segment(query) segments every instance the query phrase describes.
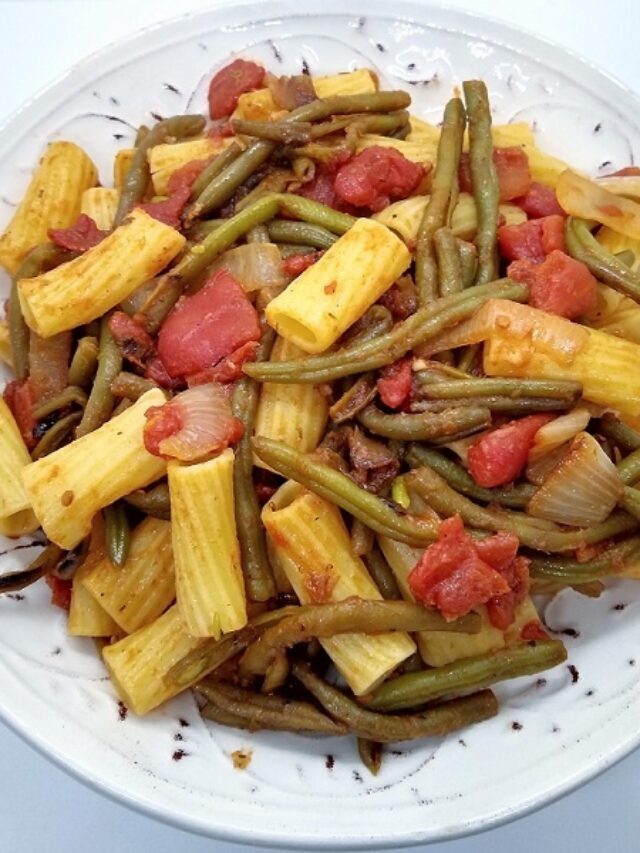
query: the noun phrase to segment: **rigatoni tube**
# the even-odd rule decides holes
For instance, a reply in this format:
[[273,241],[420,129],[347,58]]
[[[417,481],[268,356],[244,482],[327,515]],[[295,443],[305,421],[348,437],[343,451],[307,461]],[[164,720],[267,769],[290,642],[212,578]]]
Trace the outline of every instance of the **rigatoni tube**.
[[176,230],[150,216],[141,209],[135,209],[126,220],[98,245],[74,259],[34,278],[20,280],[18,284],[20,302],[27,325],[43,337],[49,337],[59,332],[85,324],[101,316],[158,273],[175,257],[185,244],[185,238]]
[[[316,448],[324,432],[328,417],[328,400],[315,385],[296,383],[263,383],[255,421],[255,435],[278,440],[303,452],[310,452]],[[269,361],[288,361],[302,357],[306,354],[298,347],[280,336],[274,344]],[[257,458],[255,464],[264,467],[268,467]]]
[[94,186],[97,180],[97,170],[90,158],[80,147],[71,142],[57,141],[48,146],[10,223],[0,238],[0,263],[10,274],[15,274],[26,255],[32,248],[47,241],[48,228],[66,228],[75,222],[80,212],[82,194],[88,188]]
[[143,429],[146,422],[145,413],[151,406],[161,405],[166,402],[164,394],[157,388],[145,394],[132,406],[96,430],[24,468],[22,474],[25,489],[36,516],[49,539],[65,549],[72,549],[89,533],[93,516],[101,509],[122,497],[159,479],[166,472],[166,461],[147,452],[143,442]]
[[[368,599],[380,600],[382,596],[370,577],[362,560],[353,552],[348,532],[338,507],[288,481],[263,509],[262,518],[281,565],[302,604],[342,601],[352,596]],[[360,695],[370,691],[415,650],[415,645],[409,636],[402,632],[387,632],[377,635],[347,634],[321,640],[323,646],[355,694]]]
[[330,347],[396,280],[410,264],[411,256],[406,246],[395,234],[383,225],[368,219],[358,219],[354,225],[315,263],[294,280],[283,292],[270,302],[266,309],[267,322],[282,336],[308,353],[321,353]]
[[179,608],[191,636],[219,638],[221,634],[242,628],[247,622],[246,601],[234,512],[233,466],[235,456],[230,448],[208,461],[189,466],[173,462],[168,465],[172,515],[172,531],[177,598]]
[[23,485],[21,475],[22,471],[31,461],[29,454],[12,414],[4,400],[0,397],[0,533],[13,536],[34,531],[39,525],[30,508],[30,502]]
[[82,195],[81,202],[81,212],[93,219],[99,229],[105,231],[111,230],[117,209],[119,196],[118,192],[115,188],[101,187],[94,187],[86,190]]
[[168,188],[169,180],[176,170],[194,161],[208,160],[219,153],[233,142],[232,138],[225,138],[219,137],[215,139],[205,137],[174,143],[165,143],[153,146],[147,153],[147,158],[151,174],[151,179],[155,193],[159,195],[168,195]]

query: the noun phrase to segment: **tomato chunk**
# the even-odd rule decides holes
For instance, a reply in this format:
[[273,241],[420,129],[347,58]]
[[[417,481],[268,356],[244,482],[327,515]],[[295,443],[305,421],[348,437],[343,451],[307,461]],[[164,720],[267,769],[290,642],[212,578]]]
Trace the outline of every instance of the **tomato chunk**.
[[190,375],[210,368],[250,341],[258,341],[262,335],[257,313],[241,287],[226,269],[222,269],[215,273],[197,293],[180,300],[161,328],[158,339],[158,353],[169,375],[173,378]]
[[6,403],[12,413],[22,437],[28,449],[32,450],[36,443],[34,431],[37,425],[33,414],[34,396],[30,381],[26,379],[21,381],[15,380],[8,383],[4,389],[3,396]]
[[558,215],[552,215],[539,219],[530,220],[516,225],[503,225],[498,230],[498,241],[501,254],[506,260],[513,261],[525,259],[537,262],[544,260],[545,256],[555,250],[563,251],[565,247],[564,232],[564,218]]
[[48,229],[48,238],[61,248],[76,252],[84,252],[97,245],[107,236],[108,232],[98,229],[96,222],[86,214],[81,214],[72,226],[62,229]]
[[304,254],[291,255],[282,262],[282,266],[285,274],[296,277],[309,267],[313,265],[322,255],[323,251],[317,251]]
[[520,197],[514,198],[514,203],[522,209],[526,213],[529,218],[534,219],[542,218],[547,216],[556,215],[565,216],[566,214],[558,202],[555,190],[551,187],[535,182],[533,182],[529,190]]
[[[498,179],[500,192],[500,201],[509,201],[524,195],[528,192],[532,184],[531,174],[526,153],[518,146],[512,146],[501,148],[493,148],[493,159]],[[460,189],[465,192],[472,193],[472,183],[469,156],[465,151],[461,157],[459,172]]]
[[173,172],[168,181],[168,192],[170,196],[182,189],[186,187],[190,190],[195,181],[206,167],[209,161],[206,159],[192,160]]
[[508,583],[510,588],[509,592],[489,599],[486,604],[489,618],[493,625],[501,630],[505,630],[514,622],[516,607],[528,595],[529,583],[529,569],[530,561],[525,557],[519,556],[513,558],[508,565],[498,570]]
[[218,119],[228,117],[236,107],[241,94],[260,88],[263,84],[266,70],[261,66],[253,62],[241,59],[236,59],[215,74],[210,83],[208,95],[210,119]]
[[507,272],[511,279],[529,284],[530,288],[529,303],[534,307],[570,319],[575,319],[595,309],[597,282],[587,267],[581,262],[569,257],[563,251],[551,251],[542,264],[532,265],[525,261],[519,261],[510,265]]
[[536,433],[543,426],[555,417],[549,414],[537,414],[513,420],[494,430],[479,437],[469,449],[467,457],[469,472],[475,482],[480,486],[489,488],[508,484],[515,480],[522,472],[526,464],[529,451],[533,445]]
[[186,186],[182,186],[170,196],[162,201],[142,203],[136,205],[155,219],[176,229],[180,229],[182,213],[190,197],[190,187]]
[[144,370],[147,363],[155,354],[155,349],[152,339],[145,329],[131,317],[122,311],[115,311],[109,319],[109,328],[116,342],[120,347],[124,357]]
[[52,592],[51,599],[51,604],[69,612],[71,602],[72,588],[72,580],[62,579],[52,574],[47,574],[44,579]]
[[412,387],[412,360],[408,358],[396,362],[383,368],[381,377],[377,382],[378,393],[383,403],[390,408],[396,409],[404,405],[410,399]]
[[189,375],[188,380],[189,387],[194,387],[198,385],[209,383],[227,383],[232,382],[241,377],[244,363],[254,360],[258,345],[258,341],[249,341],[234,351],[213,367],[197,373]]
[[394,149],[380,146],[372,146],[362,151],[348,163],[341,167],[336,176],[334,185],[337,195],[345,201],[357,207],[368,208],[373,211],[380,211],[393,200],[407,198],[419,184],[426,172],[420,164],[413,163]]

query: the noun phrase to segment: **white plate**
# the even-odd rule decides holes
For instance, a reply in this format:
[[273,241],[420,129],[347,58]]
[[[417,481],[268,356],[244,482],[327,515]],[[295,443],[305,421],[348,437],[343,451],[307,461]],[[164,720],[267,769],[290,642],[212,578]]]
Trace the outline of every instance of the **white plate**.
[[[251,735],[204,725],[188,696],[145,718],[120,719],[119,706],[91,642],[65,637],[63,615],[49,608],[47,591],[39,585],[18,596],[0,598],[0,713],[18,732],[68,770],[108,794],[161,819],[204,834],[252,843],[329,849],[401,845],[448,838],[490,827],[552,800],[611,765],[640,742],[637,714],[640,695],[640,597],[632,583],[618,582],[596,601],[565,592],[552,603],[544,616],[551,627],[563,632],[577,680],[566,667],[499,687],[502,710],[498,718],[443,740],[401,746],[385,760],[380,778],[373,780],[359,765],[352,740],[305,739],[277,734]],[[630,164],[640,156],[639,102],[628,92],[596,69],[550,44],[486,20],[421,4],[325,0],[323,14],[302,15],[300,1],[250,3],[193,15],[154,28],[87,59],[24,108],[0,132],[0,226],[7,221],[27,182],[30,171],[46,140],[64,137],[80,142],[99,165],[103,182],[109,185],[112,158],[117,149],[133,141],[134,128],[152,115],[204,110],[207,81],[235,53],[258,58],[275,71],[294,73],[305,59],[313,73],[330,73],[364,65],[378,69],[384,85],[409,88],[417,113],[436,121],[452,88],[466,78],[482,77],[488,84],[497,121],[532,121],[541,146],[594,174]],[[234,771],[229,753],[240,747],[254,750],[249,768]],[[2,571],[28,561],[28,548],[3,557]]]

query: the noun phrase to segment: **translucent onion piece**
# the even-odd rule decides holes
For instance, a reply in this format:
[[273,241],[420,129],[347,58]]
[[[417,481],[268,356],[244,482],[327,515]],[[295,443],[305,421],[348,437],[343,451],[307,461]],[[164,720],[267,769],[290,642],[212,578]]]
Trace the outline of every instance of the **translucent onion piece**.
[[559,203],[566,213],[588,220],[594,220],[634,239],[640,239],[640,204],[610,192],[601,185],[566,169],[561,175],[556,186],[556,192]]
[[249,243],[229,250],[222,254],[210,268],[211,273],[225,267],[246,292],[267,288],[281,288],[285,286],[288,280],[285,276],[282,265],[282,259],[278,247],[272,243]]
[[309,75],[304,74],[292,76],[278,76],[267,74],[267,84],[274,102],[278,109],[291,110],[316,100],[317,96],[312,79]]
[[640,176],[611,176],[598,179],[596,181],[597,186],[617,195],[640,201]]
[[533,446],[529,453],[528,464],[533,464],[551,451],[571,440],[580,432],[586,429],[591,417],[590,411],[585,406],[577,406],[565,415],[558,417],[541,427],[536,434]]
[[533,516],[566,525],[585,527],[604,521],[612,511],[623,492],[623,485],[614,465],[595,439],[587,432],[580,432],[573,440],[569,450],[545,480],[527,506],[527,512]]
[[528,462],[525,474],[530,483],[541,486],[554,468],[569,451],[570,447],[570,441],[568,441],[550,450],[543,455],[532,462]]
[[231,405],[228,395],[220,385],[212,383],[195,387],[179,394],[161,408],[165,410],[178,408],[182,424],[181,429],[160,441],[158,447],[162,455],[184,461],[194,461],[205,457],[212,453],[223,449],[238,438],[238,423],[232,414]]
[[442,447],[447,448],[457,455],[466,468],[468,465],[468,452],[470,448],[484,433],[476,433],[473,435],[447,443],[442,445]]

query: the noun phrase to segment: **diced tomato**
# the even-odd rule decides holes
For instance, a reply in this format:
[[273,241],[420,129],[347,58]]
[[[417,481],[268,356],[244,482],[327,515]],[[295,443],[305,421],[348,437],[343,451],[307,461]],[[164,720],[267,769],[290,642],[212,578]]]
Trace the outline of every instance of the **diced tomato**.
[[121,349],[124,357],[144,370],[147,363],[155,353],[154,343],[145,329],[131,317],[122,311],[115,311],[109,319],[109,328],[114,339]]
[[[518,145],[504,148],[494,148],[493,159],[498,179],[500,191],[500,201],[509,201],[524,195],[529,191],[532,182],[527,155]],[[468,153],[463,153],[461,157],[459,172],[460,189],[465,192],[472,192],[472,182],[469,157]]]
[[403,320],[407,318],[417,310],[417,296],[415,284],[410,276],[403,276],[396,282],[382,296],[379,300],[379,304],[385,307],[392,313],[394,320]]
[[543,262],[533,267],[525,266],[528,262],[520,261],[510,265],[507,271],[510,278],[528,283],[530,288],[529,303],[534,307],[570,319],[575,319],[590,312],[595,307],[597,288],[597,282],[585,264],[570,257],[562,251],[552,251]]
[[537,414],[513,420],[494,430],[481,436],[469,448],[467,457],[469,472],[475,482],[480,486],[489,488],[508,484],[514,481],[522,472],[526,464],[529,451],[533,445],[536,433],[545,424],[555,417],[549,414]]
[[215,382],[220,383],[228,383],[234,381],[242,376],[244,363],[254,360],[258,345],[258,341],[249,341],[224,358],[215,366],[187,377],[188,387],[194,387],[198,385]]
[[380,211],[393,200],[406,198],[417,187],[426,172],[421,165],[412,162],[394,149],[380,146],[372,146],[360,152],[348,163],[340,168],[334,182],[335,191],[340,198],[357,207],[368,208],[373,211]]
[[412,387],[412,361],[409,357],[382,368],[382,375],[377,382],[378,393],[383,403],[390,408],[395,409],[405,404],[410,398]]
[[62,229],[48,229],[48,236],[51,241],[63,249],[76,252],[84,252],[97,245],[107,236],[108,232],[98,229],[96,222],[86,214],[81,214],[72,226]]
[[208,160],[204,159],[197,159],[189,162],[174,171],[170,177],[168,183],[168,194],[171,196],[186,187],[190,190],[193,184],[208,164]]
[[633,177],[640,176],[640,167],[634,166],[627,166],[629,167],[624,167],[606,176],[608,177]]
[[215,366],[221,360],[248,342],[260,340],[261,334],[258,314],[241,287],[225,268],[212,275],[201,289],[192,296],[182,297],[161,328],[158,339],[158,353],[167,371],[172,378],[188,376]]
[[502,572],[506,571],[516,557],[519,545],[518,538],[513,534],[502,532],[496,534],[475,542],[475,546],[479,556],[486,562],[498,571]]
[[286,275],[292,276],[296,277],[309,267],[313,265],[322,255],[323,251],[317,251],[304,254],[300,254],[292,255],[282,261],[282,266]]
[[170,406],[165,405],[150,407],[145,413],[147,421],[144,427],[143,435],[145,447],[150,454],[162,456],[159,446],[163,440],[179,432],[184,427],[184,420],[182,410],[179,406]]
[[303,184],[297,192],[304,197],[308,198],[336,209],[338,208],[336,192],[334,186],[334,175],[328,169],[318,167],[315,177],[310,182]]
[[510,591],[502,595],[487,600],[487,611],[489,618],[493,625],[501,630],[506,630],[514,620],[516,608],[528,593],[529,585],[529,568],[530,562],[526,557],[514,555],[511,561],[503,568],[498,569],[509,585]]
[[536,219],[554,215],[567,216],[558,201],[555,190],[551,187],[535,182],[533,182],[528,192],[520,197],[514,198],[514,203],[522,209],[530,219]]
[[3,392],[4,400],[12,413],[22,437],[28,449],[32,450],[36,443],[34,432],[37,424],[33,414],[34,398],[29,379],[20,381],[15,380],[8,383]]
[[51,602],[52,604],[66,611],[70,609],[72,589],[72,581],[60,578],[52,574],[47,574],[44,579],[52,591]]
[[234,133],[229,120],[224,119],[214,121],[206,130],[206,136],[212,139],[228,138],[234,135]]
[[190,187],[186,186],[182,186],[166,199],[155,202],[140,203],[136,206],[141,209],[157,220],[178,230],[181,225],[181,216],[190,196]]
[[543,260],[546,255],[555,250],[563,251],[565,247],[564,234],[564,218],[558,215],[552,215],[539,219],[530,220],[516,225],[504,225],[498,228],[498,239],[501,255],[509,261],[513,261],[525,259],[539,262]]
[[544,641],[549,639],[549,635],[542,627],[539,621],[530,621],[523,626],[520,633],[521,639],[528,641]]
[[236,59],[216,73],[210,83],[208,97],[210,119],[216,119],[225,118],[231,114],[236,107],[241,94],[260,88],[263,84],[266,70],[261,66],[253,62],[241,59]]
[[160,387],[171,390],[176,390],[184,386],[184,381],[181,379],[172,378],[168,373],[161,359],[157,355],[148,360],[146,366],[145,377],[156,383]]
[[434,606],[448,619],[454,619],[467,613],[476,606],[484,603],[496,596],[507,594],[510,590],[507,582],[500,574],[479,556],[473,539],[465,532],[460,515],[442,521],[439,529],[437,542],[429,546],[408,577],[409,587],[416,600],[428,606]]

